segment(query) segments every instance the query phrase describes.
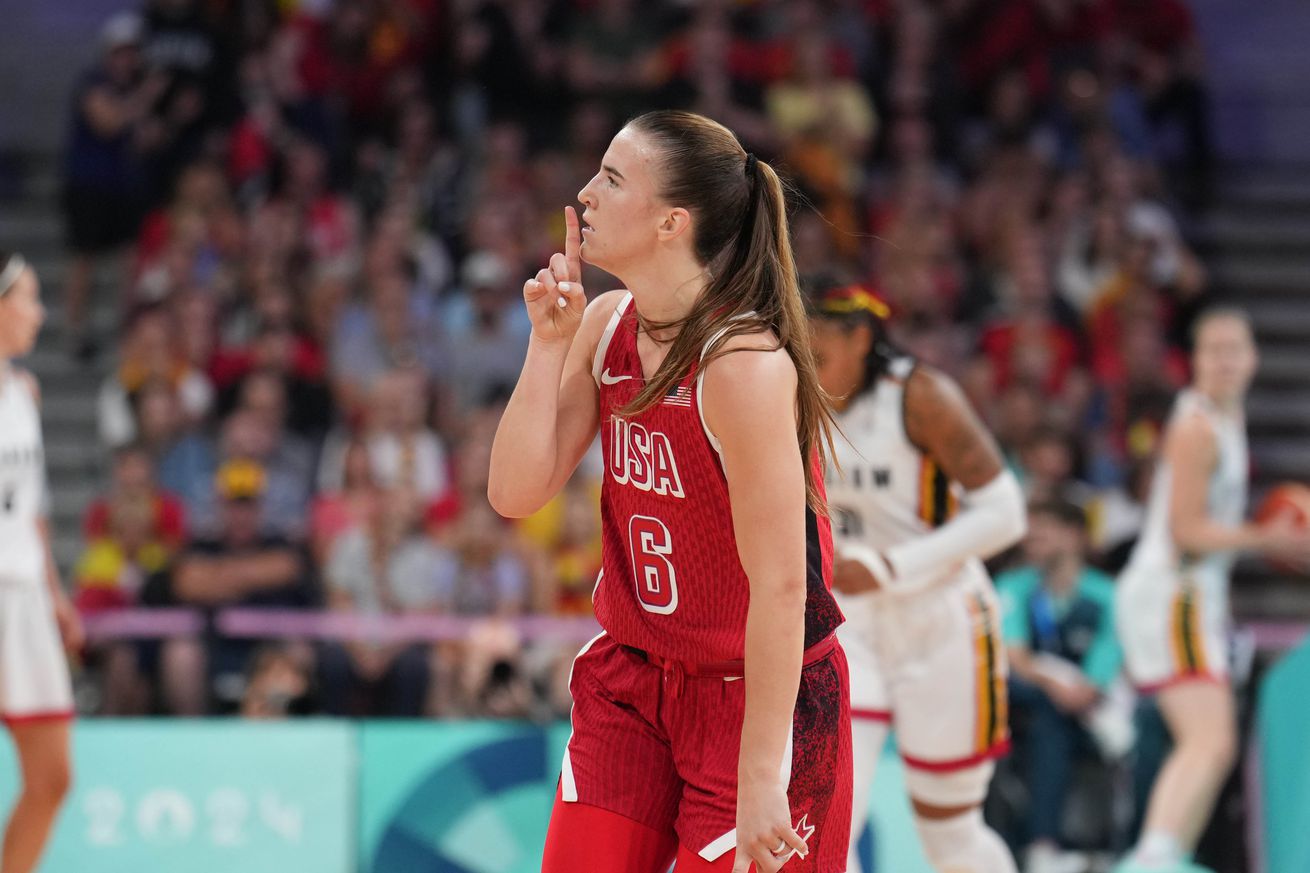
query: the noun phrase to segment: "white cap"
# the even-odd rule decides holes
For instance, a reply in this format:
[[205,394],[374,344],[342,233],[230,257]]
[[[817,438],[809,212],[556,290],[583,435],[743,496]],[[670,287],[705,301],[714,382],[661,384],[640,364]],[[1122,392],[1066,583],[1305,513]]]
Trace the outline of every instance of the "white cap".
[[138,14],[128,11],[121,11],[111,16],[103,25],[100,32],[100,40],[104,50],[109,51],[129,45],[139,45],[142,41],[144,29],[142,19]]

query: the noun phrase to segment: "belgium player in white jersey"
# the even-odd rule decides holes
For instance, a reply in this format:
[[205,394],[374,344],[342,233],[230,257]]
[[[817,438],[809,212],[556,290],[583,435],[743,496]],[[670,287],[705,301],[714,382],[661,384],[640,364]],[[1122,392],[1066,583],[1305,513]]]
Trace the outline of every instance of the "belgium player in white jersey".
[[73,710],[70,680],[61,641],[70,648],[80,647],[82,631],[76,613],[60,585],[50,552],[37,381],[11,363],[31,350],[45,316],[36,276],[20,255],[0,251],[0,716],[15,742],[23,783],[5,831],[0,866],[4,873],[29,873],[35,869],[70,780],[69,725]]
[[1141,692],[1154,694],[1175,744],[1153,786],[1141,840],[1119,870],[1124,873],[1202,870],[1188,861],[1236,757],[1237,733],[1234,700],[1228,681],[1229,574],[1236,555],[1242,551],[1263,552],[1304,568],[1310,563],[1310,536],[1286,523],[1263,527],[1245,521],[1249,467],[1243,405],[1258,360],[1249,320],[1239,309],[1216,309],[1202,315],[1194,326],[1193,384],[1179,394],[1164,435],[1162,455],[1153,481],[1143,533],[1116,587],[1116,620],[1129,674]]
[[982,561],[1020,540],[1025,530],[1024,496],[994,442],[950,378],[895,351],[885,340],[886,304],[863,288],[828,282],[809,288],[820,380],[834,402],[841,434],[827,481],[836,555],[833,582],[848,622],[837,632],[848,654],[851,675],[855,802],[849,873],[862,871],[854,847],[867,819],[868,794],[889,728],[894,724],[920,840],[929,860],[940,873],[1005,873],[1016,868],[1003,842],[983,821],[981,810],[993,770],[993,758],[1008,749],[1005,659],[997,600]]

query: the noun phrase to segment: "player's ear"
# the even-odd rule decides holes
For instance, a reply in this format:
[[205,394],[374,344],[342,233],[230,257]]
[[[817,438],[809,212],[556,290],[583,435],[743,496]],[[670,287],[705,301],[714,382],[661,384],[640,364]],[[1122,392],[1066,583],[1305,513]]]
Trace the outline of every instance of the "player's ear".
[[872,350],[874,342],[874,332],[868,321],[857,324],[852,333],[853,340],[861,357],[867,356]]
[[688,232],[691,222],[691,217],[689,211],[682,207],[673,207],[664,212],[660,217],[660,221],[657,232],[660,240],[665,242],[674,240]]

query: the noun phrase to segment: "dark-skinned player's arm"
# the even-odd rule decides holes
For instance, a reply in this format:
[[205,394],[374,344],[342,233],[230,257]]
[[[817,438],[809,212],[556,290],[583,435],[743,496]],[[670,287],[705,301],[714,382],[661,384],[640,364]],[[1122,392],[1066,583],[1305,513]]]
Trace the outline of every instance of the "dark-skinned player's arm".
[[904,414],[907,438],[935,463],[949,481],[959,483],[964,489],[957,514],[933,531],[878,553],[865,546],[843,547],[835,571],[835,586],[847,592],[877,589],[913,590],[928,587],[951,575],[969,558],[986,559],[1016,543],[1026,531],[1026,509],[1021,487],[1005,466],[998,446],[956,384],[948,376],[922,364],[914,369],[905,383]]
[[797,374],[791,358],[768,338],[746,336],[728,340],[729,348],[748,349],[729,353],[706,365],[703,387],[703,409],[706,425],[719,441],[732,510],[732,519],[739,555],[751,589],[745,632],[745,707],[739,756],[736,860],[733,873],[743,873],[752,860],[761,873],[773,873],[792,852],[807,853],[808,848],[793,827],[787,796],[787,777],[780,772],[791,731],[803,658],[806,593],[806,475],[795,430]]
[[523,370],[497,429],[490,460],[488,496],[493,507],[504,517],[524,517],[540,509],[564,486],[594,438],[599,424],[599,393],[591,372],[592,356],[623,292],[609,292],[588,305],[581,282],[580,231],[576,210],[566,206],[566,251],[552,255],[550,265],[524,284],[524,300],[533,326]]

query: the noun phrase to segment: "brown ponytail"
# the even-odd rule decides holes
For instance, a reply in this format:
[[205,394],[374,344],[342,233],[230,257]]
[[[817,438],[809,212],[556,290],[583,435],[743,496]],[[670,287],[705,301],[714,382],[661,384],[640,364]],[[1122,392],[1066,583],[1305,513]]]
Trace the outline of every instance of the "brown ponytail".
[[702,349],[719,330],[726,333],[704,357],[705,364],[724,354],[726,339],[771,329],[794,362],[797,373],[797,435],[805,465],[808,502],[817,511],[825,511],[817,479],[823,468],[809,462],[816,452],[821,462],[832,446],[832,413],[828,399],[819,384],[811,347],[808,320],[791,248],[783,183],[771,166],[747,153],[730,130],[707,117],[684,111],[655,111],[636,117],[627,126],[649,137],[659,150],[660,196],[669,204],[686,208],[695,217],[695,253],[710,275],[709,283],[691,311],[679,322],[644,325],[647,330],[679,330],[663,363],[639,395],[621,412],[631,416],[654,406],[701,358]]

